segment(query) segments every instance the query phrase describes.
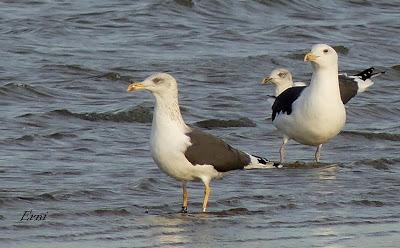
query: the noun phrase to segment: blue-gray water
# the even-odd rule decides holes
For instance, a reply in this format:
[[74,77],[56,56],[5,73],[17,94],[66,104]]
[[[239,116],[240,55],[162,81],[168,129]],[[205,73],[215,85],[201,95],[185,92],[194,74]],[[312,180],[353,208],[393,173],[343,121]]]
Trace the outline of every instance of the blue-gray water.
[[[400,72],[400,1],[343,0],[339,1],[265,0],[234,1],[224,0],[60,1],[42,0],[18,1],[0,0],[0,247],[336,247],[400,247],[400,98],[399,94]],[[292,143],[287,148],[287,160],[304,163],[289,169],[233,172],[214,182],[208,214],[200,214],[203,187],[200,183],[189,184],[189,215],[179,214],[181,199],[180,184],[160,172],[150,157],[149,140],[153,99],[146,91],[128,95],[126,88],[130,79],[141,80],[154,72],[163,71],[172,73],[178,80],[184,118],[189,123],[218,119],[231,122],[208,121],[205,125],[209,132],[223,138],[235,147],[276,160],[281,138],[269,120],[271,112],[265,97],[273,92],[272,88],[260,86],[261,79],[277,66],[289,67],[297,80],[307,80],[311,72],[310,65],[302,61],[302,56],[314,44],[323,42],[335,46],[339,52],[341,71],[356,72],[371,66],[387,72],[368,91],[351,100],[347,107],[348,118],[344,131],[322,148],[322,166],[310,166],[315,148]],[[48,214],[44,221],[19,221],[26,210]]]

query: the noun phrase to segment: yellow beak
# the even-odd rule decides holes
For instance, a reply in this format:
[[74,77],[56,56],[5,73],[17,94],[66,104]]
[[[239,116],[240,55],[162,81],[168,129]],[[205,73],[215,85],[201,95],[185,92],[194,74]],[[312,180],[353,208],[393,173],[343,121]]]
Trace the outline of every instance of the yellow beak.
[[143,83],[139,82],[134,82],[130,84],[127,89],[128,92],[132,92],[137,90],[144,89],[145,87]]
[[314,61],[320,56],[317,56],[311,52],[310,52],[306,54],[304,58],[304,61]]
[[267,84],[273,80],[273,78],[271,77],[264,77],[261,83],[262,84]]

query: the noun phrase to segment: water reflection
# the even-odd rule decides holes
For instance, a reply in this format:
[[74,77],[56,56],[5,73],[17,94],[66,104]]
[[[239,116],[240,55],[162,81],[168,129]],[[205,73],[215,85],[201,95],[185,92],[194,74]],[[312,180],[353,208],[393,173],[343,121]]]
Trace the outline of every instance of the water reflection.
[[151,235],[155,246],[176,245],[186,247],[193,247],[193,244],[214,242],[220,238],[215,236],[215,227],[211,223],[215,221],[218,223],[223,217],[216,213],[205,213],[183,214],[178,213],[176,214],[166,215],[162,216],[158,215],[146,217],[152,228]]
[[339,169],[338,166],[339,165],[334,164],[336,165],[332,165],[325,167],[321,167],[319,171],[318,169],[318,176],[320,180],[335,180]]
[[152,231],[151,235],[154,242],[156,246],[173,245],[180,245],[188,243],[191,243],[190,237],[185,232],[185,227],[189,222],[188,217],[183,214],[175,214],[177,215],[161,216],[162,215],[149,216],[146,218],[148,222],[150,222],[152,227]]

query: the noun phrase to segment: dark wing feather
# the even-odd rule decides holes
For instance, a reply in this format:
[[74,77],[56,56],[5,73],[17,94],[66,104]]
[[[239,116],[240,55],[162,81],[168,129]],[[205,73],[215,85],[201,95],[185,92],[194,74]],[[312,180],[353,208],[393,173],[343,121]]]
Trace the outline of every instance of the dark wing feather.
[[224,172],[232,170],[241,169],[250,163],[250,158],[247,154],[236,149],[232,147],[226,143],[222,140],[210,134],[204,132],[198,129],[192,128],[190,132],[185,134],[190,137],[191,144],[184,153],[186,158],[194,165],[202,165],[206,164],[211,165],[219,172]]
[[278,96],[277,97],[272,107],[272,121],[275,119],[276,115],[280,113],[280,112],[285,113],[288,115],[290,115],[292,111],[292,105],[295,100],[297,100],[301,93],[307,86],[299,86],[295,87],[292,87],[287,89]]
[[343,104],[345,104],[352,98],[357,94],[358,90],[358,84],[354,79],[344,75],[339,75],[339,85],[340,93]]
[[364,81],[369,78],[370,78],[375,74],[373,73],[375,69],[373,68],[375,67],[371,67],[359,73],[354,75],[354,76],[358,76],[359,77]]

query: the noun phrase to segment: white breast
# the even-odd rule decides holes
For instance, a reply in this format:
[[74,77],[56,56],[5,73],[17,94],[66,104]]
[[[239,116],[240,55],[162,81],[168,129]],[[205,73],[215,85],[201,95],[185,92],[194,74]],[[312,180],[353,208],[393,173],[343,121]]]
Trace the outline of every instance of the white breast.
[[208,181],[212,178],[221,176],[221,173],[215,170],[212,165],[192,165],[187,159],[184,154],[188,146],[191,146],[190,138],[186,134],[190,129],[184,122],[180,112],[177,97],[177,92],[175,92],[175,97],[170,95],[156,95],[156,104],[153,118],[152,129],[150,140],[151,150],[152,156],[155,162],[162,171],[175,179],[183,181],[190,181],[200,179],[204,181]]
[[194,180],[191,170],[192,165],[189,163],[184,155],[186,148],[190,143],[189,137],[184,134],[184,130],[179,126],[172,122],[167,120],[160,120],[165,118],[158,116],[153,121],[152,131],[150,139],[152,157],[160,169],[167,174],[172,177],[179,180]]
[[308,86],[299,98],[293,103],[291,115],[279,114],[274,121],[274,125],[286,135],[300,143],[308,145],[316,145],[325,143],[330,139],[336,136],[341,130],[344,127],[346,119],[346,114],[344,106],[341,100],[333,99],[331,95],[323,94],[323,92],[319,92],[316,94]]

